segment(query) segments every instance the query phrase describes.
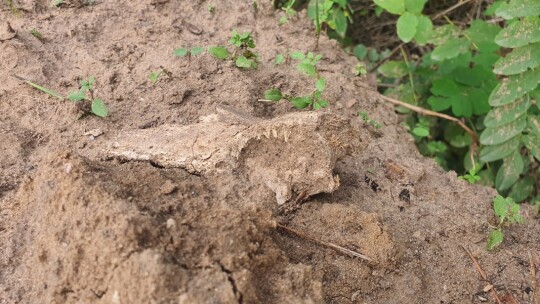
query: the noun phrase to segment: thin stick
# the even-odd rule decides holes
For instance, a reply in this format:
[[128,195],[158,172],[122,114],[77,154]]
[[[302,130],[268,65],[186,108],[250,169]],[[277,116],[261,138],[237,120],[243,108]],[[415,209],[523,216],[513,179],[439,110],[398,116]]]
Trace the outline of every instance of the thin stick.
[[356,257],[370,262],[374,260],[372,259],[367,256],[357,252],[348,249],[335,244],[315,239],[315,238],[306,235],[300,232],[288,227],[278,223],[277,227],[302,238],[304,238],[309,240],[320,245],[333,249],[344,254],[348,255],[352,257]]
[[538,296],[539,293],[538,288],[538,282],[536,278],[536,266],[537,268],[536,262],[532,255],[530,251],[528,251],[529,258],[530,262],[530,272],[532,281],[533,293],[533,302],[536,304],[540,304],[540,299]]
[[456,4],[453,6],[438,14],[431,18],[433,20],[437,19],[460,7],[461,6],[468,3],[469,2],[473,0],[464,0],[466,1],[461,1]]
[[442,118],[457,123],[461,127],[471,136],[473,140],[475,145],[478,140],[478,138],[476,134],[460,120],[454,117],[441,113],[436,112],[429,110],[416,106],[382,95],[379,95],[382,99],[395,105],[398,105],[421,114]]
[[502,304],[502,303],[495,289],[494,285],[490,282],[485,273],[476,259],[472,254],[469,249],[468,250],[465,246],[461,245],[461,246],[469,256],[473,262],[474,265],[476,269],[481,276],[483,280],[487,282],[494,287],[491,288],[491,293],[495,300],[496,300],[498,304]]

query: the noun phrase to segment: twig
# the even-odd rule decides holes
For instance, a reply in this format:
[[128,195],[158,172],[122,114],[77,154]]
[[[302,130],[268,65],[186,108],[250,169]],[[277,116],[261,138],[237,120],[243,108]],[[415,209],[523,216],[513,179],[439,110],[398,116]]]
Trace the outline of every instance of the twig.
[[533,295],[533,302],[536,304],[540,304],[540,297],[538,297],[539,292],[538,289],[538,282],[536,278],[536,268],[537,266],[536,261],[530,251],[528,252],[530,263],[530,272],[532,281]]
[[468,127],[460,120],[454,117],[441,113],[436,112],[429,110],[416,106],[382,95],[379,95],[382,99],[395,105],[398,105],[421,114],[442,118],[456,123],[468,133],[472,137],[473,141],[474,148],[476,148],[476,144],[478,140],[476,133]]
[[502,304],[502,303],[496,291],[494,286],[489,280],[476,259],[472,254],[469,249],[468,250],[465,246],[461,245],[461,246],[469,256],[473,262],[474,265],[476,269],[481,276],[483,280],[490,284],[492,286],[493,286],[490,290],[492,295],[497,302],[498,304]]
[[473,0],[465,0],[457,3],[453,6],[447,9],[431,18],[433,20],[437,19],[460,7],[461,6],[468,3],[469,2]]
[[306,235],[300,232],[279,223],[278,222],[277,227],[295,235],[309,240],[320,245],[330,248],[342,253],[350,256],[359,258],[370,262],[374,260],[370,258],[370,257],[354,251],[348,249],[335,244],[315,239],[315,238]]

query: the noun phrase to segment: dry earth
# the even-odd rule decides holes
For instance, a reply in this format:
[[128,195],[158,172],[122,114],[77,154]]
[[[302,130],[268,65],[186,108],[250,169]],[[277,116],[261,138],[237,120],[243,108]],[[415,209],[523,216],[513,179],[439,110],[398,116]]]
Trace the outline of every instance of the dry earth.
[[[313,25],[303,15],[283,26],[277,26],[280,13],[273,10],[268,0],[248,1],[177,1],[173,0],[113,1],[73,0],[53,9],[47,1],[13,0],[16,13],[2,0],[0,10],[0,303],[470,303],[495,302],[462,246],[470,249],[505,303],[534,303],[539,280],[531,275],[531,258],[540,256],[540,228],[534,209],[523,205],[524,225],[507,228],[505,244],[493,253],[485,250],[488,222],[493,221],[490,203],[496,192],[458,180],[455,173],[445,173],[431,160],[421,157],[390,106],[383,104],[364,79],[351,75],[355,60],[334,42],[322,37],[318,52],[325,54],[319,69],[327,80],[330,109],[317,113],[294,110],[288,103],[271,104],[258,101],[267,88],[277,87],[296,94],[308,94],[313,82],[297,72],[293,64],[275,67],[273,57],[288,50],[314,50]],[[225,44],[232,29],[253,32],[261,62],[258,70],[243,70],[205,55],[190,60],[171,56],[175,47]],[[77,107],[68,101],[55,99],[29,87],[19,78],[28,79],[64,94],[77,89],[79,81],[90,75],[97,76],[96,94],[106,101],[111,113],[105,120],[91,115],[77,120]],[[361,109],[384,126],[379,130],[363,124],[355,114]],[[320,244],[330,242],[365,255],[369,260],[350,256]],[[171,72],[154,86],[147,77],[161,66]],[[41,42],[28,32],[33,27],[43,34]]]

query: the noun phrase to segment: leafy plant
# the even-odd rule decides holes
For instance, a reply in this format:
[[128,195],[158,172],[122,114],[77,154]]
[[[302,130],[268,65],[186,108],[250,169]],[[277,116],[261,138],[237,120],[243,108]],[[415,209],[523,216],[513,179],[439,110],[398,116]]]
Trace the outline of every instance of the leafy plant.
[[[329,104],[327,100],[323,98],[322,94],[326,88],[326,79],[319,75],[316,65],[322,59],[322,55],[316,55],[311,52],[306,53],[297,51],[289,53],[289,57],[300,62],[297,65],[297,70],[315,79],[315,89],[309,95],[303,96],[298,96],[283,94],[280,90],[276,88],[265,91],[265,100],[269,101],[278,102],[283,99],[288,100],[295,108],[302,109],[307,107],[311,107],[316,110],[322,108],[328,107]],[[282,64],[285,60],[285,56],[278,54],[275,60],[276,64]]]
[[158,70],[160,71],[152,72],[150,73],[148,77],[153,84],[156,84],[159,78],[163,71],[164,70]]
[[459,176],[460,179],[465,180],[471,184],[475,184],[477,182],[481,180],[481,177],[477,175],[475,170],[473,169],[472,169],[468,171],[468,173],[462,176]]
[[377,129],[380,129],[382,126],[376,121],[369,118],[368,114],[364,111],[359,111],[358,114],[359,117],[367,124]]
[[[232,54],[229,51],[225,46],[214,46],[208,47],[208,53],[214,57],[223,60],[230,59],[234,61],[236,66],[240,68],[257,68],[258,56],[253,50],[256,46],[250,32],[245,32],[241,34],[234,30],[229,41],[230,44],[236,47]],[[192,47],[191,49],[185,48],[179,48],[173,51],[175,56],[192,58],[191,57],[203,53],[206,49],[203,47]]]
[[[92,113],[100,117],[106,117],[108,114],[108,110],[105,104],[102,99],[96,98],[94,96],[94,90],[95,76],[91,76],[87,79],[81,80],[80,84],[80,88],[78,91],[72,92],[68,95],[68,99],[72,101],[77,102],[81,104],[80,109],[84,112],[88,113]],[[90,104],[89,110],[87,105],[88,101]]]
[[324,26],[336,33],[339,38],[345,38],[347,31],[348,23],[352,23],[352,19],[350,16],[350,11],[348,5],[348,0],[310,0],[308,6],[308,17],[315,22],[317,38],[320,34]]
[[281,7],[281,9],[284,13],[285,14],[281,16],[279,20],[279,24],[282,25],[287,23],[289,19],[295,16],[296,16],[297,13],[294,7],[296,0],[289,0],[285,5]]
[[521,224],[524,222],[523,217],[519,214],[520,210],[520,206],[511,198],[504,198],[499,195],[493,200],[493,206],[495,214],[497,218],[497,223],[495,226],[491,226],[491,230],[488,237],[487,249],[492,250],[503,242],[504,239],[503,228],[510,224],[515,223]]
[[[412,60],[402,48],[400,60],[387,61],[377,69],[382,85],[392,84],[385,94],[415,105],[459,118],[475,131],[478,140],[452,122],[421,116],[403,108],[397,108],[402,113],[409,114],[407,126],[414,136],[421,153],[432,156],[445,168],[463,172],[473,170],[482,183],[495,186],[500,193],[511,197],[518,202],[534,198],[538,193],[535,181],[540,178],[537,168],[540,160],[540,110],[537,105],[540,95],[540,9],[528,0],[497,1],[485,10],[483,18],[497,17],[504,21],[504,26],[478,18],[471,21],[466,28],[458,26],[442,13],[447,23],[436,27],[422,11],[426,0],[374,0],[375,3],[392,14],[398,15],[397,32],[402,42],[413,42],[427,50],[418,60]],[[358,53],[362,55],[364,50],[359,49]]]

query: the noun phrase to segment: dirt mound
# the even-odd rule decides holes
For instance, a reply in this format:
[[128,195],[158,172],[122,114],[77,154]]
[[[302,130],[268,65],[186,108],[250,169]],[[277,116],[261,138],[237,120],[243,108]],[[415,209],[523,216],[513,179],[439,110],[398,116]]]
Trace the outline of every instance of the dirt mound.
[[[538,283],[531,275],[531,260],[540,254],[540,226],[531,207],[522,206],[526,224],[507,228],[503,248],[492,253],[484,251],[489,221],[493,220],[490,204],[495,191],[465,183],[418,154],[413,142],[390,107],[381,103],[363,80],[349,72],[356,62],[332,41],[322,37],[317,52],[325,54],[318,67],[327,81],[326,97],[331,109],[320,112],[298,112],[287,103],[258,102],[266,89],[276,88],[299,95],[309,94],[314,81],[301,75],[293,64],[274,66],[274,55],[292,50],[315,50],[312,26],[303,13],[283,26],[278,26],[279,12],[275,12],[268,1],[168,1],[68,1],[59,8],[50,8],[43,2],[13,0],[15,13],[2,1],[0,9],[0,183],[0,303],[478,303],[491,298],[462,245],[471,249],[501,296],[510,295],[520,303],[533,303]],[[174,48],[226,44],[232,29],[252,32],[261,62],[258,70],[243,70],[205,55],[190,59],[172,57]],[[90,116],[77,120],[76,107],[66,101],[54,99],[28,87],[20,78],[31,80],[62,93],[76,90],[81,78],[96,75],[96,95],[106,101],[112,115],[105,119]],[[382,124],[381,130],[364,124],[356,115],[361,110]],[[154,85],[148,79],[149,73],[164,67],[168,72]],[[37,28],[44,37],[39,41],[27,31]],[[368,257],[363,260],[337,248],[344,248]]]

